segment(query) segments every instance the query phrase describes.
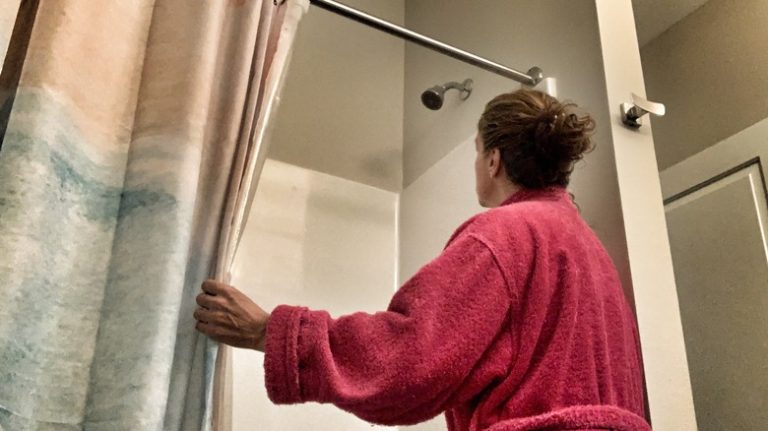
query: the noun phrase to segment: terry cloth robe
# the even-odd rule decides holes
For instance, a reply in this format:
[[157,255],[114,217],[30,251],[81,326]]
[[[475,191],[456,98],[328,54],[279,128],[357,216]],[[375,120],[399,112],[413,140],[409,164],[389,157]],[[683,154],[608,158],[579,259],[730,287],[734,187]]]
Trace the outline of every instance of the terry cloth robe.
[[264,366],[268,396],[276,404],[310,402],[331,403],[370,422],[388,425],[415,424],[445,412],[449,431],[499,431],[612,429],[622,431],[651,430],[644,419],[643,377],[635,319],[622,290],[616,269],[600,241],[581,217],[564,188],[519,191],[498,207],[478,214],[463,224],[452,236],[442,254],[422,268],[396,292],[386,311],[373,314],[357,313],[333,319],[328,312],[281,304],[272,313],[267,328]]

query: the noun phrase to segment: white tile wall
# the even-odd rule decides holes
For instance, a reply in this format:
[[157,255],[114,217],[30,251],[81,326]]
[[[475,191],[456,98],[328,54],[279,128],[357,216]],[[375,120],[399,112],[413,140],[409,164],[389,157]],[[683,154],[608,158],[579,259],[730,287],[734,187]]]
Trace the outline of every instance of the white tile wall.
[[[304,305],[314,309],[324,309],[336,316],[358,311],[372,312],[385,309],[394,291],[396,272],[396,220],[397,194],[269,159],[264,169],[233,269],[233,283],[268,311],[280,304]],[[254,351],[235,349],[233,356],[234,395],[233,400],[233,431],[262,431],[325,430],[344,431],[380,429],[330,405],[307,404],[296,406],[275,406],[269,401],[264,387],[263,354]]]

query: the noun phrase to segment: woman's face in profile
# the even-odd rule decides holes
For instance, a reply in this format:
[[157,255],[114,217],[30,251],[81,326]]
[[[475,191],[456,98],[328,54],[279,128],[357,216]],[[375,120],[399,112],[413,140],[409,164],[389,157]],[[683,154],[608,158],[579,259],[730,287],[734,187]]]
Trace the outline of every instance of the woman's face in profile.
[[478,132],[475,139],[476,158],[475,161],[475,171],[476,191],[478,202],[482,207],[487,207],[487,198],[491,184],[490,178],[487,167],[487,160],[489,153],[485,151],[481,136]]

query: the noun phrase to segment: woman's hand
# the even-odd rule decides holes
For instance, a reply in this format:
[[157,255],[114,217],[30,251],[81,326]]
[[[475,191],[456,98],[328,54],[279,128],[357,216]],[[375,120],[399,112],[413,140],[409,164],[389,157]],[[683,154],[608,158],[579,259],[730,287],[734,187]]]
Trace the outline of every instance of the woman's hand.
[[197,321],[196,329],[214,340],[236,347],[254,349],[263,352],[266,335],[266,331],[269,314],[236,288],[213,280],[207,280],[202,285],[203,293],[197,296],[196,302],[199,306],[194,313],[194,317]]

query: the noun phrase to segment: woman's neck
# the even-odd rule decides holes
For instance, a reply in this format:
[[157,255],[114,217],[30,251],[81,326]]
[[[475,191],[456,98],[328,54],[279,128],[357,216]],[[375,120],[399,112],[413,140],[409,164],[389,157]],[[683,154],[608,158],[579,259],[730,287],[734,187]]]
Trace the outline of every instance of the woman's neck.
[[509,181],[499,181],[493,189],[491,196],[490,195],[486,202],[488,208],[494,208],[499,206],[514,194],[523,189],[523,187]]

